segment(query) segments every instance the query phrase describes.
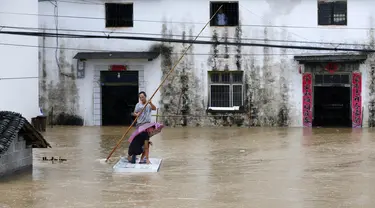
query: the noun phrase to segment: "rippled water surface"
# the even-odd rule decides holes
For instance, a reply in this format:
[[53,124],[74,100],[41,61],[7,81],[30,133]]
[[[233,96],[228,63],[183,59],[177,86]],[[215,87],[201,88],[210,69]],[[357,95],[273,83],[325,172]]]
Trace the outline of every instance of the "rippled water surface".
[[[34,149],[34,166],[32,172],[27,172],[0,181],[0,208],[7,207],[17,208],[30,207],[46,208],[59,207],[153,207],[157,208],[196,207],[235,207],[300,208],[309,207],[313,208],[360,207],[375,208],[375,131],[370,129],[357,130],[347,129],[316,129],[288,128],[167,128],[160,134],[152,138],[154,145],[151,150],[151,156],[163,158],[163,162],[159,173],[139,173],[113,174],[111,168],[119,156],[124,154],[128,144],[124,143],[114,154],[109,165],[99,162],[108,155],[126,129],[118,127],[55,127],[45,132],[45,137],[52,144],[53,149]],[[54,163],[42,161],[42,156],[66,158],[66,162]]]

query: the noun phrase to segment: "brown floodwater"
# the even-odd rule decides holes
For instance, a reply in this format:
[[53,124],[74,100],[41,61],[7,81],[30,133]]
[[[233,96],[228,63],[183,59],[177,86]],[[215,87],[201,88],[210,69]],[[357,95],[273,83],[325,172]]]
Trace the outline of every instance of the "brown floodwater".
[[[118,158],[128,148],[126,143],[119,148],[112,157],[110,164],[104,164],[99,161],[106,157],[126,129],[118,127],[55,127],[45,132],[45,137],[52,144],[53,149],[34,149],[34,165],[31,171],[0,180],[0,208],[7,207],[17,208],[32,207],[38,208],[69,207],[138,207],[173,208],[182,207],[191,208],[195,207],[214,208],[226,207],[307,208],[375,207],[375,131],[371,129],[343,129],[259,128],[167,128],[160,134],[152,138],[154,143],[150,156],[164,158],[159,173],[130,173],[114,174],[111,168]],[[50,157],[61,157],[68,160],[62,163],[55,163],[42,161],[43,156]]]

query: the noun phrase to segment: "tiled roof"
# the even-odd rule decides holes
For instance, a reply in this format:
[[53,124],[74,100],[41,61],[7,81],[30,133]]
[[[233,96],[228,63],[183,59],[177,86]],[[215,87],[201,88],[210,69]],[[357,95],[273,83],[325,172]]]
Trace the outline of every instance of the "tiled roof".
[[0,111],[0,155],[4,154],[8,149],[14,139],[16,139],[18,135],[22,135],[26,141],[26,144],[31,146],[35,148],[44,148],[51,147],[50,145],[43,137],[22,115],[18,113],[6,111]]

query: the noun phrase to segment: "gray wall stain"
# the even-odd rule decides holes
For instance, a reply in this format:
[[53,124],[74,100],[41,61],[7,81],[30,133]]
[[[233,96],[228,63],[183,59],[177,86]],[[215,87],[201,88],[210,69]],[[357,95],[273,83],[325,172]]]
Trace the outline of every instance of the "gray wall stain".
[[[201,102],[202,98],[200,90],[203,90],[200,87],[201,83],[199,78],[196,74],[195,60],[193,55],[194,51],[194,46],[192,46],[187,53],[176,67],[173,73],[169,76],[164,85],[160,90],[160,114],[162,115],[161,120],[166,126],[176,126],[180,125],[185,126],[196,126],[201,125],[202,120],[199,116],[203,113],[203,106]],[[154,45],[151,50],[160,50],[162,62],[161,66],[163,80],[172,67],[179,59],[181,54],[188,48],[190,44],[163,43],[163,44]],[[167,28],[167,24],[163,24],[162,31],[163,37],[167,37],[171,34],[171,30]],[[189,39],[193,41],[193,28],[189,28]],[[182,31],[182,39],[186,41],[187,37],[186,31]],[[177,56],[175,52],[181,52]]]
[[[160,103],[159,101],[160,109],[160,114],[164,117],[161,117],[161,121],[167,126],[174,125],[176,121],[175,117],[169,117],[170,115],[174,115],[176,112],[176,90],[172,84],[173,78],[177,75],[175,74],[177,70],[176,68],[173,75],[169,76],[164,85],[164,86],[160,88]],[[162,62],[161,61],[162,76],[164,80],[174,63],[174,54],[173,56],[174,49],[173,45],[169,42],[168,43],[164,43],[157,45],[152,46],[153,50],[160,50]],[[170,30],[169,31],[167,25],[165,22],[162,27],[162,38],[169,38],[173,32]]]
[[[374,54],[369,54],[369,56],[367,62],[370,68],[367,75],[368,77],[368,87],[369,91],[368,106],[364,106],[369,113],[368,116],[368,123],[369,127],[375,127],[375,58]],[[366,49],[375,49],[375,32],[374,28],[371,27],[368,32],[369,45]],[[370,18],[370,26],[373,26],[374,22],[373,18]]]
[[[292,65],[291,63],[288,63],[288,59],[287,52],[288,54],[288,49],[282,48],[284,49],[280,49],[281,54],[279,67],[280,67],[279,85],[280,93],[279,91],[280,96],[280,100],[278,114],[278,126],[282,126],[285,127],[290,125],[290,121],[289,108],[290,110],[289,101],[289,89],[288,85],[291,81],[292,80],[288,80],[287,70],[288,71]],[[281,34],[281,39],[286,40],[288,39],[288,35],[286,30],[283,30]]]
[[[278,89],[275,86],[275,76],[278,72],[273,70],[273,49],[268,47],[263,47],[263,59],[262,74],[261,79],[263,82],[261,86],[260,92],[261,106],[259,106],[260,111],[259,112],[260,114],[258,115],[262,126],[266,125],[267,126],[274,126],[277,124],[277,120],[275,110],[275,103],[277,99],[275,91]],[[269,28],[265,27],[264,30],[264,35],[265,39],[264,43],[267,44],[269,43],[268,39],[270,39],[270,35]]]
[[241,55],[242,50],[242,46],[240,45],[242,38],[242,33],[241,22],[239,22],[239,26],[236,27],[235,36],[235,41],[238,45],[236,47],[236,56],[235,58],[237,70],[241,70],[242,58],[242,53]]
[[[45,112],[51,112],[53,108],[53,122],[58,125],[83,125],[83,119],[78,115],[79,105],[79,96],[77,87],[76,82],[76,71],[75,66],[70,63],[72,62],[68,60],[64,50],[60,49],[59,52],[59,59],[58,57],[60,67],[54,69],[58,71],[58,79],[56,83],[53,83],[51,80],[47,85],[47,73],[48,69],[45,69],[45,63],[42,62],[42,69],[43,77],[40,82],[42,86],[46,85],[45,90],[42,88],[43,95],[40,96],[46,99],[41,100],[41,105],[45,107]],[[62,41],[60,41],[60,48],[64,48],[64,45]],[[42,51],[45,53],[45,49],[43,47]]]
[[218,48],[218,44],[216,44],[217,41],[218,43],[219,39],[218,34],[216,30],[213,30],[213,34],[211,40],[215,42],[216,43],[214,45],[213,43],[211,47],[210,54],[211,54],[208,59],[208,65],[211,69],[213,71],[218,70],[218,65],[217,60],[219,51]]
[[[39,87],[40,85],[39,92],[39,104],[43,111],[44,112],[48,112],[47,84],[47,79],[46,58],[46,46],[45,48],[46,42],[46,37],[42,37],[41,39],[42,45],[41,49],[39,49],[39,71],[42,76],[42,77],[39,82]],[[43,32],[45,32],[45,29],[43,29]]]

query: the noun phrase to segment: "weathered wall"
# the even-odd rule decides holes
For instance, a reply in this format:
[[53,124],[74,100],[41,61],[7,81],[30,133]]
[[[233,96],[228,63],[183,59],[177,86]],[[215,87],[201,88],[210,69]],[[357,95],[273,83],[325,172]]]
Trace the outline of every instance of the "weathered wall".
[[32,152],[32,148],[26,146],[26,142],[23,137],[17,137],[12,143],[9,147],[9,148],[5,154],[1,155],[0,158],[0,176],[7,175],[19,170],[25,169],[31,167],[33,162]]
[[[39,74],[38,69],[38,48],[34,46],[38,46],[38,41],[37,37],[27,37],[21,36],[0,34],[0,110],[20,112],[24,117],[30,121],[32,117],[39,115],[38,94],[38,78]],[[3,31],[10,30],[14,31],[14,29],[2,28],[1,26],[20,27],[20,26],[25,27],[38,28],[38,16],[30,16],[11,14],[9,13],[29,13],[38,14],[38,0],[0,0],[0,28]],[[22,47],[17,45],[31,45],[35,47]]]
[[[160,100],[154,100],[154,103],[159,103],[164,116],[173,115],[191,115],[195,117],[164,117],[163,121],[171,125],[179,124],[196,125],[249,125],[272,126],[302,126],[302,83],[297,64],[293,59],[293,55],[300,55],[307,52],[331,54],[335,52],[298,50],[263,47],[245,47],[214,45],[194,45],[160,92]],[[272,0],[240,1],[239,3],[241,26],[225,28],[207,27],[202,34],[200,39],[252,43],[264,43],[284,45],[302,45],[328,47],[337,47],[331,42],[338,42],[348,44],[369,44],[374,39],[367,28],[375,27],[371,19],[375,9],[375,5],[370,0],[348,1],[348,26],[317,26],[317,1],[288,0],[288,3]],[[135,22],[133,28],[105,29],[104,8],[101,1],[83,4],[60,2],[57,7],[60,16],[71,16],[58,18],[59,32],[80,34],[113,35],[135,35],[130,33],[150,33],[169,38],[192,39],[203,27],[209,16],[209,1],[193,0],[194,1],[151,0],[149,1],[134,1],[134,16]],[[46,38],[39,41],[45,47],[40,49],[41,55],[40,68],[45,76],[41,83],[48,86],[43,88],[44,108],[54,105],[60,105],[60,111],[67,111],[83,116],[85,107],[81,104],[87,102],[86,93],[79,90],[81,86],[73,78],[62,74],[75,73],[76,63],[71,57],[80,50],[145,51],[152,49],[161,50],[161,71],[163,77],[177,60],[186,45],[173,43],[158,45],[154,42],[105,39],[59,39],[59,46],[63,47],[58,54],[58,62],[55,56],[55,50],[46,47],[55,47],[56,38]],[[245,113],[239,116],[219,117],[204,117],[208,101],[207,70],[244,70],[246,79]],[[364,77],[363,105],[368,107],[369,98],[373,95],[369,91],[369,81],[373,75],[368,79],[371,59],[360,67]],[[40,20],[39,26],[53,33],[55,26],[55,17],[43,16]],[[41,2],[39,8],[41,14],[54,15],[53,6],[47,2]],[[160,83],[162,76],[150,76],[144,82]],[[368,120],[374,120],[367,109],[364,113]],[[362,48],[365,46],[353,45],[345,45],[346,48]],[[291,41],[307,41],[311,43],[291,42]],[[81,32],[88,29],[92,32]],[[153,8],[151,13],[149,8]]]

